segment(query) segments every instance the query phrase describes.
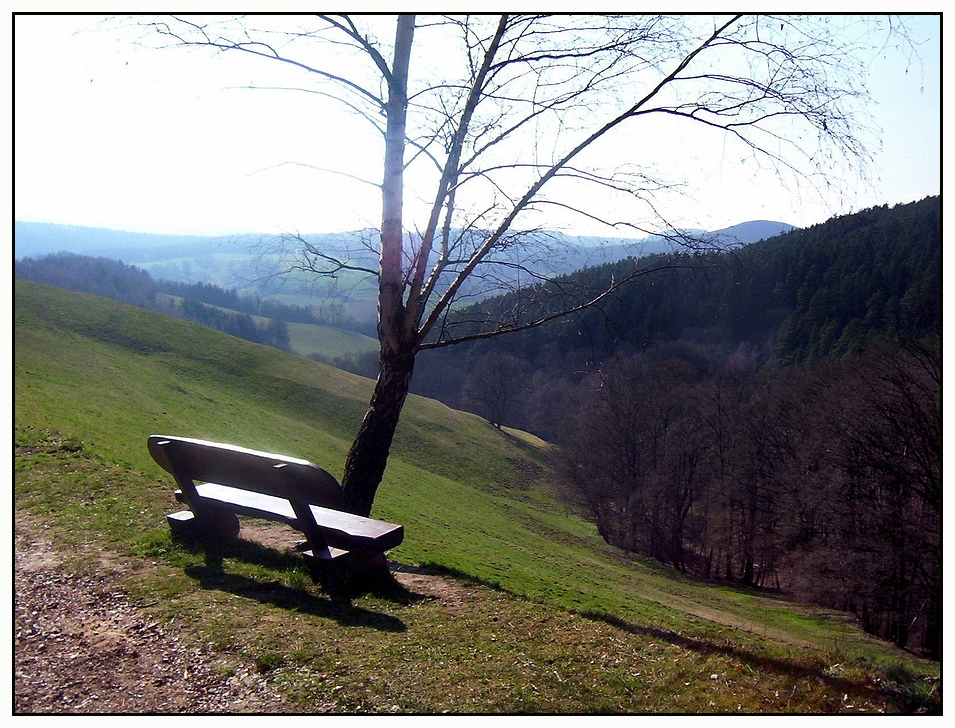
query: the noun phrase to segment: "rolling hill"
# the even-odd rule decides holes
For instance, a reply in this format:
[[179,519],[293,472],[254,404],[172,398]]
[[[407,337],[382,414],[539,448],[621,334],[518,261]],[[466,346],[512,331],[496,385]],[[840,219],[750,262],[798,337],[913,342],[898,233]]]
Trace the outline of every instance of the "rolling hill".
[[[17,220],[14,226],[15,258],[35,257],[62,252],[119,259],[148,268],[162,262],[202,258],[208,256],[247,256],[256,245],[269,236],[252,234],[227,236],[175,235],[154,234]],[[599,256],[601,263],[618,253],[632,255],[635,246],[641,246],[647,254],[664,251],[667,247],[666,237],[653,235],[642,239],[631,239],[595,236],[576,236],[552,232],[545,234],[559,240],[561,245],[578,252],[571,256],[575,261],[579,257],[583,260],[589,253],[604,248],[610,253]],[[743,245],[769,238],[793,229],[792,225],[776,221],[756,220],[709,232],[689,231],[721,240],[725,244]],[[307,235],[311,241],[326,239],[332,247],[355,246],[354,241],[374,234],[367,231],[354,231],[349,233]]]
[[[309,305],[318,300],[341,302],[355,320],[375,321],[375,288],[369,276],[345,272],[335,282],[299,279],[281,274],[288,244],[281,235],[251,234],[228,236],[162,235],[24,221],[14,222],[14,256],[18,260],[64,252],[124,261],[150,273],[155,279],[186,283],[204,283],[237,290],[244,295],[271,298],[293,305]],[[640,239],[568,235],[558,232],[536,232],[530,251],[515,251],[521,264],[546,275],[567,274],[585,267],[615,262],[632,255],[646,255],[673,250],[674,244],[665,236],[648,236]],[[363,230],[340,233],[319,233],[304,236],[315,246],[347,259],[353,264],[375,269],[378,256],[361,241],[374,240],[376,232]],[[748,244],[793,229],[790,224],[768,221],[750,221],[717,231],[685,231],[723,246],[732,247]],[[511,275],[506,267],[499,275]]]
[[[76,568],[98,569],[107,553],[131,566],[123,586],[158,619],[192,624],[196,637],[253,663],[272,653],[285,668],[274,675],[304,711],[335,685],[300,681],[333,672],[348,691],[372,694],[374,702],[338,704],[347,710],[385,710],[385,703],[413,712],[583,711],[595,712],[751,712],[869,710],[910,711],[936,703],[913,690],[920,685],[930,697],[937,670],[865,635],[842,615],[817,612],[768,594],[697,582],[609,547],[560,495],[551,469],[554,453],[541,441],[516,431],[499,432],[479,418],[417,396],[409,399],[373,516],[405,525],[406,540],[389,555],[402,565],[441,571],[481,587],[480,613],[493,603],[495,628],[469,626],[480,640],[459,631],[468,620],[423,622],[430,607],[368,595],[354,601],[345,616],[327,611],[317,588],[303,581],[293,555],[228,554],[213,578],[255,584],[255,594],[272,589],[279,596],[252,599],[245,589],[216,590],[188,576],[209,567],[208,557],[170,542],[163,516],[174,507],[171,483],[145,451],[148,434],[167,433],[214,439],[309,459],[337,474],[371,392],[371,382],[329,367],[155,313],[88,295],[19,280],[15,282],[14,348],[15,504],[19,515],[42,528],[67,553],[75,549]],[[490,671],[477,671],[474,650],[490,655],[504,640],[505,674],[534,675],[552,701],[513,681],[489,690]],[[558,623],[570,647],[546,670],[538,649],[555,635],[540,623],[531,633],[506,626],[528,610]],[[630,661],[622,667],[585,641],[590,629],[608,630]],[[377,633],[362,616],[385,611],[405,628]],[[307,630],[309,643],[289,648],[288,630]],[[445,651],[452,669],[438,673],[429,667]],[[469,698],[454,692],[462,680],[475,688]],[[402,689],[371,686],[382,674]],[[229,608],[228,633],[217,613]],[[473,651],[469,660],[453,650],[464,645]],[[645,682],[652,673],[661,679],[659,689]],[[322,656],[338,650],[335,666]],[[873,674],[887,687],[873,690]]]

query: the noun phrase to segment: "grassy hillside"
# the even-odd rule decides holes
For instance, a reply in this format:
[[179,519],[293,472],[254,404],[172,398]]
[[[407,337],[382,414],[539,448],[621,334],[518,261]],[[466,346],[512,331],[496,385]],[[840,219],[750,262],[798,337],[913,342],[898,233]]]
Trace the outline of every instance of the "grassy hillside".
[[315,354],[330,358],[354,356],[370,351],[377,351],[378,344],[377,340],[359,333],[323,325],[299,323],[288,323],[292,350],[306,357]]
[[[836,711],[932,709],[937,666],[921,663],[865,636],[840,615],[824,614],[751,592],[699,583],[607,547],[592,527],[554,497],[545,443],[494,429],[476,417],[415,396],[409,399],[373,516],[405,525],[405,542],[388,555],[404,565],[428,566],[461,579],[472,602],[454,619],[432,601],[367,595],[344,606],[331,602],[308,579],[295,554],[250,546],[231,551],[212,575],[207,556],[170,541],[163,516],[175,508],[170,480],[145,451],[146,436],[161,433],[213,439],[306,458],[338,474],[371,392],[372,383],[326,366],[105,299],[17,280],[15,284],[15,498],[19,521],[41,524],[64,551],[74,551],[79,568],[100,568],[102,550],[131,566],[124,586],[161,619],[188,619],[196,640],[254,663],[281,685],[303,711],[322,703],[335,687],[318,676],[337,675],[336,710],[618,712]],[[308,641],[289,645],[289,631],[307,633]],[[387,690],[374,676],[390,676]]]
[[[325,325],[293,322],[288,324],[290,348],[292,352],[307,357],[316,354],[328,360],[333,360],[338,357],[347,357],[378,350],[378,340],[357,332]],[[270,319],[259,315],[250,315],[256,326],[264,327],[270,323]],[[182,305],[183,297],[165,294],[159,294],[165,299],[172,302],[172,305]],[[227,313],[237,313],[231,309],[204,304]]]

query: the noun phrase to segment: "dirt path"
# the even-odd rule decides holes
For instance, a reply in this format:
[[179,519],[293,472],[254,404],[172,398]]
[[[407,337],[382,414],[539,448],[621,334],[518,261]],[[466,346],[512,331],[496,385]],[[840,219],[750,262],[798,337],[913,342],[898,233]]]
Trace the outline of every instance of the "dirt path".
[[[184,647],[173,635],[131,605],[114,583],[121,574],[108,567],[93,577],[64,571],[59,556],[38,529],[17,518],[15,541],[14,660],[14,714],[145,713],[279,713],[296,711],[256,673],[253,666],[229,663],[224,657]],[[447,579],[419,573],[400,573],[395,576],[416,593],[426,593],[451,604],[460,600],[461,586]],[[269,529],[243,527],[244,536],[251,530],[256,539],[277,544],[285,534]]]
[[288,709],[282,700],[255,674],[187,648],[132,606],[112,584],[108,573],[92,578],[62,571],[57,556],[48,543],[24,533],[18,524],[15,567],[14,704],[15,713],[152,713],[281,712]]

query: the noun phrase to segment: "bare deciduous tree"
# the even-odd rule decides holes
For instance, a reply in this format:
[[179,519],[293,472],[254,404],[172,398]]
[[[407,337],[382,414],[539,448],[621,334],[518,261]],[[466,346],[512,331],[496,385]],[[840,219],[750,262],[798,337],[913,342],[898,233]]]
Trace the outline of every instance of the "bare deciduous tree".
[[[657,176],[642,160],[656,151],[658,123],[683,126],[688,134],[711,134],[737,160],[746,158],[817,185],[828,185],[833,168],[845,161],[865,163],[868,152],[862,131],[863,69],[855,52],[874,27],[871,21],[807,16],[722,16],[718,17],[501,15],[433,18],[321,15],[311,17],[245,18],[168,17],[149,22],[150,35],[169,45],[251,56],[289,68],[291,85],[358,115],[382,138],[381,222],[375,266],[302,242],[296,267],[330,277],[351,269],[377,277],[380,363],[375,392],[344,466],[343,487],[348,509],[368,515],[382,477],[419,351],[526,328],[597,303],[650,269],[639,268],[601,290],[580,291],[546,285],[534,258],[552,253],[543,244],[542,213],[554,211],[641,234],[673,228],[658,216],[659,204],[682,180]],[[451,314],[467,296],[481,295],[502,285],[522,287],[520,308],[475,330],[460,328]],[[409,220],[405,213],[405,194],[413,174],[415,196],[429,200],[421,219]],[[583,192],[594,189],[619,206],[586,203]],[[537,305],[547,296],[560,298],[559,310]],[[597,152],[613,149],[613,165],[601,164]],[[378,33],[390,25],[390,41]]]
[[465,383],[464,394],[465,401],[473,411],[485,418],[491,424],[499,430],[508,421],[519,402],[524,388],[520,360],[515,356],[501,352],[493,351],[477,358],[473,363]]

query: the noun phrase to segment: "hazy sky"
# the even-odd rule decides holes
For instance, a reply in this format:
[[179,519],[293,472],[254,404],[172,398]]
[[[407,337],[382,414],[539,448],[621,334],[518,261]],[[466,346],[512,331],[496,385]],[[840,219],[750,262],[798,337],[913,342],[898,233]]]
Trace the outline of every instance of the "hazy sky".
[[[210,233],[343,230],[378,225],[378,192],[367,185],[301,167],[295,163],[342,169],[376,181],[381,176],[376,144],[349,139],[349,127],[330,132],[329,122],[313,99],[300,95],[229,88],[252,81],[253,67],[237,64],[229,53],[217,60],[206,53],[138,49],[113,34],[76,31],[91,24],[92,17],[40,15],[16,17],[14,24],[14,219],[154,232]],[[881,130],[882,150],[876,154],[871,189],[851,180],[837,185],[842,193],[824,201],[780,187],[773,176],[743,176],[730,165],[702,166],[687,178],[691,203],[677,224],[714,229],[753,219],[772,219],[803,226],[877,204],[908,202],[940,192],[940,22],[938,16],[922,16],[909,23],[922,59],[908,65],[890,51],[870,66],[874,118]],[[594,234],[613,234],[605,228]]]

